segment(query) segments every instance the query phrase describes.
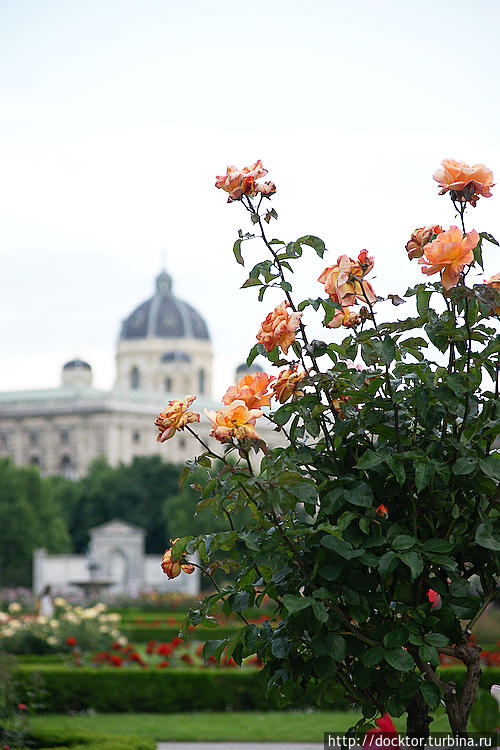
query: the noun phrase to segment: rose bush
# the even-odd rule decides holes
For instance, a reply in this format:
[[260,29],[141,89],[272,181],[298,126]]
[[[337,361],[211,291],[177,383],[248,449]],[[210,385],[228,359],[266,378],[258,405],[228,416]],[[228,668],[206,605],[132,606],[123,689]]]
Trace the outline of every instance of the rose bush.
[[[482,266],[483,244],[499,245],[491,235],[465,227],[465,209],[491,194],[492,174],[485,166],[446,161],[435,177],[459,213],[462,228],[427,225],[413,233],[407,248],[409,259],[418,258],[424,274],[441,273],[440,281],[422,280],[404,293],[388,295],[387,302],[415,306],[403,320],[387,321],[380,311],[383,302],[366,278],[376,263],[365,249],[354,259],[344,253],[318,277],[327,295],[296,302],[291,281],[294,264],[311,248],[323,259],[325,242],[310,234],[291,242],[267,238],[265,224],[278,217],[275,209],[262,209],[268,197],[232,168],[217,182],[245,209],[266,250],[266,257],[253,267],[243,287],[256,287],[261,302],[270,289],[285,299],[264,319],[247,364],[260,353],[277,369],[270,405],[262,373],[228,389],[236,398],[210,415],[213,436],[223,447],[202,442],[203,453],[182,471],[181,486],[194,469],[205,472],[199,508],[210,507],[227,521],[227,532],[177,539],[170,552],[170,559],[184,562],[197,550],[203,571],[213,580],[213,570],[232,561],[233,579],[190,611],[187,624],[215,625],[218,612],[237,613],[244,625],[235,636],[205,643],[204,658],[231,656],[237,663],[254,654],[264,662],[268,688],[285,702],[313,686],[321,706],[341,694],[361,708],[364,718],[356,728],[366,732],[385,713],[407,717],[407,733],[426,739],[433,712],[443,702],[453,733],[465,734],[481,675],[481,647],[470,640],[471,629],[495,595],[500,568],[500,455],[498,450],[500,345],[496,315],[500,306],[497,275],[484,284],[467,284],[469,268]],[[264,597],[274,602],[274,619],[259,626],[245,618],[247,607],[260,605]],[[262,442],[254,425],[257,419],[268,419],[281,434],[282,446],[271,449]],[[463,687],[439,675],[441,658],[451,657],[466,667]],[[326,340],[310,340],[302,313],[321,312]],[[233,249],[237,262],[243,265],[242,245],[256,236],[240,231]],[[235,515],[246,507],[250,512],[243,527],[235,524]]]

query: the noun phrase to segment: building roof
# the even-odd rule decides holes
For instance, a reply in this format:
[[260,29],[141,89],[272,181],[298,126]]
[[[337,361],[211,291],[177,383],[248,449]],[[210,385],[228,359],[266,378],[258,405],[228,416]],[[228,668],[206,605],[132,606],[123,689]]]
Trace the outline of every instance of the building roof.
[[175,297],[172,291],[172,278],[164,269],[156,279],[156,290],[155,295],[138,306],[123,322],[120,336],[121,340],[153,338],[189,338],[209,340],[209,335],[206,323],[200,314],[189,304]]

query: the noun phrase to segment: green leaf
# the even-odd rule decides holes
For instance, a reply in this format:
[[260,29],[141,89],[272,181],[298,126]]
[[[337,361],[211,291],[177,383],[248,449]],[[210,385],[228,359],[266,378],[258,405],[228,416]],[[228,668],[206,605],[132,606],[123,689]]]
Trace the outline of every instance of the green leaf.
[[397,567],[398,563],[398,558],[395,552],[389,551],[383,555],[380,559],[378,568],[381,576],[385,578]]
[[339,662],[345,658],[347,651],[346,643],[344,638],[339,635],[328,635],[328,640],[329,652],[331,657],[334,661]]
[[290,614],[293,614],[309,607],[312,603],[313,599],[309,597],[303,597],[290,594],[285,594],[283,598],[283,602],[286,608]]
[[372,667],[377,665],[383,660],[385,652],[384,648],[378,646],[374,646],[369,649],[361,655],[360,660],[361,658],[362,663],[369,667]]
[[453,546],[449,541],[443,539],[437,538],[432,538],[425,541],[422,546],[422,550],[425,552],[436,553],[440,553],[444,554],[450,552]]
[[307,245],[311,247],[315,250],[319,257],[323,258],[326,248],[324,242],[319,238],[315,236],[311,235],[307,235],[298,239],[296,243],[303,245]]
[[171,553],[171,557],[174,562],[176,560],[183,555],[186,549],[187,544],[192,537],[186,536],[180,538],[173,544]]
[[394,539],[392,543],[393,549],[400,551],[409,549],[413,547],[417,544],[418,540],[416,537],[408,535],[397,535]]
[[241,254],[241,247],[242,239],[237,239],[233,246],[233,252],[235,257],[238,264],[243,265],[244,265],[244,261]]
[[180,490],[182,490],[188,477],[191,472],[188,466],[184,466],[179,476],[178,481],[178,485]]
[[399,627],[385,635],[383,640],[384,644],[387,648],[395,648],[403,646],[408,642],[409,632],[406,627]]
[[453,474],[458,475],[466,475],[470,474],[474,472],[477,466],[477,459],[463,456],[457,459],[452,466],[451,470]]
[[328,612],[324,604],[320,601],[316,599],[312,599],[312,609],[315,617],[319,622],[324,623],[328,621],[329,617]]
[[480,237],[495,245],[500,246],[500,244],[490,233],[486,232],[480,232]]
[[423,491],[430,481],[434,473],[434,467],[432,463],[428,461],[417,461],[415,465],[415,482],[417,489],[419,492]]
[[258,351],[259,344],[255,344],[251,349],[246,361],[247,366],[250,367],[250,366],[258,355],[259,353],[259,349]]
[[202,654],[204,661],[207,662],[210,656],[214,656],[214,658],[218,661],[226,645],[229,641],[229,639],[224,639],[222,640],[208,640],[204,642]]
[[242,289],[252,287],[257,285],[261,286],[263,282],[258,278],[254,277],[249,277],[244,283],[241,287]]
[[449,638],[445,635],[441,633],[436,632],[432,632],[424,636],[424,640],[429,644],[437,648],[447,646],[449,642]]
[[321,545],[336,552],[337,554],[345,559],[351,559],[352,547],[344,540],[334,536],[327,534],[321,538]]
[[420,684],[420,691],[425,702],[429,704],[431,708],[434,708],[440,703],[441,695],[439,687],[435,684],[429,681],[425,681]]
[[431,665],[436,666],[440,665],[440,657],[438,652],[436,648],[430,645],[425,644],[419,647],[419,657],[425,662],[429,662]]
[[500,551],[500,536],[494,536],[491,523],[482,523],[477,528],[475,536],[475,542],[482,547],[496,551]]
[[400,486],[404,485],[406,478],[406,472],[403,463],[399,460],[394,457],[395,456],[391,456],[385,459],[386,463],[394,474],[396,480]]
[[411,577],[412,581],[416,579],[423,571],[423,563],[422,559],[418,553],[412,550],[410,551],[401,553],[400,556],[401,561],[408,566],[411,572]]
[[354,484],[353,488],[344,490],[344,496],[346,501],[354,505],[362,507],[371,507],[373,500],[373,493],[371,487],[366,483],[361,481]]
[[489,477],[497,481],[500,481],[500,454],[494,454],[480,461],[480,466],[483,472]]
[[479,264],[482,269],[484,269],[484,267],[482,255],[482,243],[481,238],[480,236],[478,243],[474,249],[473,250],[474,260]]
[[273,656],[283,659],[287,659],[290,648],[290,643],[286,637],[286,636],[281,635],[278,637],[273,639],[271,649]]
[[429,304],[432,293],[432,290],[426,290],[423,288],[418,291],[416,295],[417,309],[420,315],[424,315],[424,314],[429,308]]
[[368,448],[354,467],[361,470],[372,468],[378,466],[386,460],[386,456],[376,452]]
[[405,650],[401,648],[402,649],[395,649],[387,651],[384,656],[385,661],[396,670],[405,672],[411,670],[414,666],[414,661],[410,654]]

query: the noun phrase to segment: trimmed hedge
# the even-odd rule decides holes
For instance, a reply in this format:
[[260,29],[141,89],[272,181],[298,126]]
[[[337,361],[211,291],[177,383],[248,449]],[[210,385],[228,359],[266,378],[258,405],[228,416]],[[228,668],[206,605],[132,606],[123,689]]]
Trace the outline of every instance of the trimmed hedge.
[[[207,710],[220,711],[271,710],[276,709],[276,703],[266,696],[263,676],[258,670],[206,668],[179,669],[169,668],[164,670],[142,669],[98,668],[85,667],[72,669],[67,667],[45,664],[38,669],[28,664],[18,665],[16,676],[22,684],[28,685],[32,674],[37,671],[42,679],[45,692],[42,700],[44,713],[64,713],[93,709],[99,712],[145,712],[166,713]],[[296,700],[296,708],[316,705],[312,695],[310,700]],[[344,710],[346,705],[337,705],[331,709]]]
[[96,733],[73,732],[67,729],[61,730],[46,730],[40,727],[30,736],[30,747],[46,750],[50,748],[57,748],[57,750],[106,750],[156,750],[156,741],[132,736],[120,735],[120,736]]
[[[181,624],[178,626],[171,626],[163,625],[157,626],[134,624],[127,624],[120,627],[121,633],[127,637],[130,642],[135,643],[145,643],[151,640],[162,642],[172,640],[179,635]],[[235,635],[242,626],[221,626],[214,628],[199,627],[195,629],[189,634],[189,638],[195,641],[206,641],[214,638],[221,639]]]
[[[276,702],[265,695],[265,686],[262,673],[253,669],[221,669],[217,668],[183,669],[168,668],[164,670],[84,667],[72,669],[62,665],[41,664],[38,669],[32,664],[19,664],[16,671],[16,676],[21,684],[29,685],[31,677],[35,671],[41,675],[45,692],[43,699],[43,711],[54,713],[63,713],[93,709],[99,712],[145,712],[166,713],[209,710],[217,711],[272,710],[277,707]],[[465,670],[459,666],[440,669],[440,676],[444,681],[454,680],[459,688],[465,679]],[[500,668],[488,668],[482,672],[480,686],[489,690],[493,684],[500,684]],[[289,708],[302,708],[316,705],[312,687],[308,695],[300,695]],[[344,700],[329,704],[329,710],[348,710],[348,704]]]

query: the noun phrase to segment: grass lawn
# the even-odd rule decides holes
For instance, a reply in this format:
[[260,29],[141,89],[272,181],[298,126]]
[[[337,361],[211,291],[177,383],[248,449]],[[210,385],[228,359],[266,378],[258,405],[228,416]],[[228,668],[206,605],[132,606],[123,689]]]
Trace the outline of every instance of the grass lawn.
[[[34,728],[41,727],[48,729],[65,728],[80,731],[133,735],[161,741],[213,741],[322,742],[324,732],[343,733],[359,718],[358,714],[338,712],[279,712],[257,713],[242,712],[226,713],[201,712],[193,714],[103,714],[66,716],[62,715],[49,715],[32,717],[31,722]],[[446,716],[440,716],[430,727],[435,731],[445,731],[449,728]],[[398,730],[403,731],[405,726],[404,718],[394,721]]]

